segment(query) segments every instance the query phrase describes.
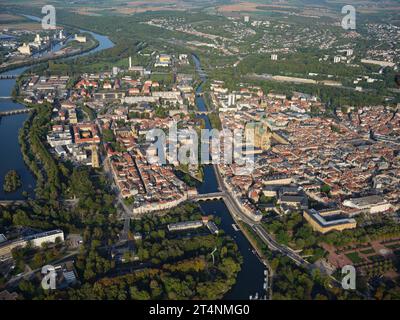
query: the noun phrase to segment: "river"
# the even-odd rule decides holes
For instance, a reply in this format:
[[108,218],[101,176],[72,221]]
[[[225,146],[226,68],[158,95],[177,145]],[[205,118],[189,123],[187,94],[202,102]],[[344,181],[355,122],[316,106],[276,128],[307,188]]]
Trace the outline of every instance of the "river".
[[[200,202],[201,208],[205,214],[212,214],[221,218],[221,227],[227,235],[231,236],[235,241],[243,258],[243,262],[235,284],[231,290],[225,295],[224,299],[236,299],[244,300],[249,299],[249,296],[258,293],[260,297],[264,296],[263,283],[265,267],[254,253],[250,244],[241,231],[237,231],[231,226],[235,223],[223,201]],[[23,199],[22,191],[27,192],[30,196],[34,196],[35,179],[23,160],[18,141],[18,132],[27,118],[28,114],[22,114],[13,116],[3,117],[0,121],[0,148],[1,152],[0,171],[0,180],[2,185],[5,175],[10,169],[15,169],[21,177],[22,183],[22,187],[17,192],[11,193],[4,193],[2,187],[0,187],[0,199],[12,200]],[[198,193],[208,193],[218,191],[218,185],[213,167],[209,165],[204,167],[204,181],[198,188]],[[98,46],[92,50],[66,59],[71,59],[90,54],[113,47],[114,45],[108,37],[84,30],[80,32],[88,32],[99,42]],[[6,80],[0,80],[0,97],[6,97],[10,96],[15,84],[15,79],[10,79]],[[0,110],[22,109],[24,106],[9,99],[0,99]],[[206,106],[204,100],[201,96],[197,96],[196,101],[198,109],[202,111],[206,110]],[[16,69],[7,71],[1,74],[8,74],[19,75],[30,67],[23,67]],[[197,70],[201,70],[200,60],[195,56],[193,56]],[[206,115],[202,115],[207,128],[211,128],[210,121]],[[197,93],[202,92],[202,84],[197,89]],[[206,80],[205,75],[201,75],[202,83]],[[36,21],[38,18],[31,16],[26,16]]]
[[[235,223],[228,209],[223,201],[214,201],[200,202],[201,208],[205,214],[211,214],[221,218],[221,227],[225,233],[234,239],[243,258],[243,262],[235,284],[229,292],[225,295],[224,299],[249,299],[250,295],[254,296],[257,292],[260,298],[264,297],[266,291],[263,289],[264,279],[264,270],[267,269],[254,253],[251,245],[241,231],[237,231],[231,226]],[[204,168],[204,181],[198,188],[198,192],[202,194],[207,193],[211,193],[219,191],[214,169],[212,165],[206,165]],[[207,108],[203,98],[200,94],[202,91],[202,86],[206,79],[205,73],[203,74],[200,61],[198,57],[193,54],[193,59],[195,63],[196,69],[200,76],[201,82],[196,91],[196,102],[197,108],[201,111],[206,111]],[[206,129],[212,129],[211,125],[207,115],[199,115],[200,118],[204,119]]]
[[[29,114],[21,114],[12,116],[2,117],[0,121],[0,152],[1,156],[0,167],[0,200],[15,200],[24,199],[23,192],[25,191],[30,197],[34,197],[35,180],[33,175],[23,160],[18,141],[18,133],[23,124],[28,118]],[[11,99],[2,97],[10,97],[16,81],[15,79],[5,79],[0,81],[0,111],[25,108],[22,104],[14,102]],[[9,170],[16,170],[21,177],[22,187],[15,192],[6,194],[3,190],[4,177]],[[64,59],[72,59],[90,54],[113,47],[113,43],[108,37],[89,31],[81,30],[79,31],[89,33],[100,43],[97,47],[87,52]],[[30,67],[26,66],[0,73],[0,75],[20,75]],[[52,51],[59,50],[61,45],[57,44],[51,48]],[[41,21],[37,17],[26,15],[26,17],[36,21]]]
[[[30,196],[34,195],[35,178],[24,163],[18,141],[18,134],[19,130],[28,117],[27,113],[18,115],[3,117],[0,120],[0,151],[1,155],[0,168],[0,199],[12,200],[23,199],[22,191],[27,192]],[[21,177],[22,187],[15,192],[11,193],[5,193],[3,190],[4,177],[9,170],[16,170]],[[6,80],[0,80],[0,97],[10,97],[15,84],[16,79],[8,79]],[[24,108],[24,106],[15,102],[8,98],[0,98],[0,111],[19,109]],[[23,67],[7,71],[1,74],[10,74],[19,75],[29,67]]]

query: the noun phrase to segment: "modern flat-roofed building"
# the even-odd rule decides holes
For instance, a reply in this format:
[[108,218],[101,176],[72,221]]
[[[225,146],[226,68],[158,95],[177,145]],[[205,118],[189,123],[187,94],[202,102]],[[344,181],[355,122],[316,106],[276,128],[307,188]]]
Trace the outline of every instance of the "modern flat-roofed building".
[[314,209],[307,209],[303,211],[303,216],[308,223],[310,223],[311,227],[316,231],[320,232],[324,234],[334,230],[338,231],[342,231],[346,229],[351,229],[356,228],[357,223],[355,219],[349,218],[344,218],[339,215],[340,211],[334,210],[317,211]]
[[64,241],[64,234],[62,230],[58,229],[39,233],[14,240],[4,242],[0,244],[0,257],[2,258],[11,256],[11,252],[14,248],[21,247],[25,247],[30,241],[34,247],[35,246],[39,247],[44,243],[54,243],[58,238],[62,241]]
[[218,234],[219,232],[219,230],[216,224],[212,221],[208,221],[206,224],[207,227],[212,234]]
[[80,43],[86,43],[87,39],[86,40],[86,36],[82,36],[75,34],[74,39],[76,41]]
[[157,58],[157,60],[155,64],[153,65],[156,67],[167,67],[171,64],[172,60],[171,56],[167,54],[160,54]]
[[384,212],[390,209],[391,208],[391,204],[384,199],[383,197],[377,195],[374,195],[365,197],[358,198],[354,198],[347,200],[346,199],[343,203],[344,206],[356,209],[358,209],[365,212],[372,213],[379,213]]
[[51,147],[56,148],[54,147],[68,145],[72,144],[72,136],[70,130],[68,126],[54,126],[52,130],[47,136],[47,141]]
[[55,149],[56,154],[60,156],[66,156],[66,154],[67,154],[65,150],[62,146],[58,145],[60,146],[56,146]]
[[167,227],[169,231],[179,231],[183,230],[194,229],[202,227],[204,225],[202,221],[198,220],[200,221],[192,221],[182,222],[170,224],[169,223]]
[[50,242],[49,243],[55,242],[58,237],[61,241],[64,241],[64,234],[62,230],[56,229],[57,230],[53,230],[35,234],[30,236],[24,237],[25,242],[26,241],[30,241],[34,246],[40,246],[44,243]]

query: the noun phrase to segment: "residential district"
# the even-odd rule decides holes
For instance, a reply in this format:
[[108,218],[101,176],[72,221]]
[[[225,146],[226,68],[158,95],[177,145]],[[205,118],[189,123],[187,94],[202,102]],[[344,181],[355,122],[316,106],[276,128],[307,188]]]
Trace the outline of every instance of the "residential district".
[[[212,81],[210,85],[210,110],[218,111],[218,122],[221,130],[220,141],[224,140],[224,132],[240,129],[246,146],[251,145],[245,152],[246,159],[250,159],[252,170],[248,171],[248,164],[213,162],[221,179],[221,188],[228,193],[244,220],[256,225],[271,213],[282,216],[299,211],[312,229],[323,234],[333,230],[340,231],[357,228],[356,217],[380,215],[396,218],[395,212],[400,208],[400,109],[381,106],[357,108],[343,108],[327,118],[325,107],[316,96],[294,91],[291,97],[273,92],[264,92],[260,87],[241,84],[239,90],[229,91],[223,81]],[[109,175],[127,217],[137,217],[173,208],[188,200],[195,200],[199,196],[196,188],[182,181],[179,173],[184,172],[197,182],[203,167],[212,164],[184,165],[168,157],[165,166],[156,161],[160,154],[152,142],[145,137],[154,127],[167,132],[173,125],[178,127],[178,147],[188,147],[194,143],[189,133],[205,125],[197,115],[195,81],[192,75],[178,73],[173,84],[162,84],[149,78],[150,71],[142,66],[133,66],[129,57],[126,69],[115,67],[108,72],[85,74],[74,80],[67,76],[26,75],[21,82],[20,92],[26,104],[47,104],[52,110],[51,128],[47,135],[48,149],[60,160],[104,170]],[[55,230],[7,241],[6,235],[0,246],[1,258],[6,261],[16,246],[24,247],[29,242],[39,246],[44,242],[64,241],[63,231]],[[196,229],[205,225],[213,235],[219,229],[213,221],[202,220],[168,224],[168,231]],[[158,54],[156,62],[158,67],[169,66],[174,63],[189,63],[187,55]],[[61,270],[74,281],[76,277],[62,265]],[[224,155],[225,151],[222,142],[221,147],[213,156]],[[164,148],[169,147],[169,137]]]
[[[318,231],[325,232],[335,228],[340,229],[356,227],[352,217],[361,213],[394,213],[399,207],[400,192],[399,183],[400,114],[397,109],[391,109],[381,106],[337,110],[335,117],[323,117],[324,107],[317,97],[295,92],[291,97],[271,92],[264,92],[258,87],[242,85],[240,90],[229,92],[222,81],[212,81],[210,94],[213,106],[218,110],[222,129],[230,130],[241,129],[245,138],[251,131],[254,135],[253,148],[254,170],[249,174],[237,174],[241,165],[219,163],[218,167],[230,192],[238,201],[243,210],[254,220],[262,219],[262,210],[256,205],[261,195],[277,199],[277,206],[269,208],[283,214],[295,209],[304,211],[304,215]],[[177,140],[180,146],[192,143],[187,133],[191,129],[195,129],[198,123],[193,115],[195,99],[192,76],[178,73],[176,83],[170,88],[161,85],[156,81],[146,80],[146,68],[139,66],[132,66],[130,57],[126,70],[114,67],[112,71],[94,74],[82,74],[71,90],[65,87],[70,80],[68,76],[45,76],[31,75],[21,84],[26,103],[50,103],[53,109],[52,128],[46,138],[54,154],[61,159],[98,168],[103,165],[111,174],[121,197],[125,199],[134,199],[131,204],[133,215],[171,208],[196,195],[196,189],[188,186],[176,176],[176,169],[180,164],[175,162],[162,166],[151,161],[158,156],[157,151],[145,137],[152,128],[167,130],[174,124],[179,127]],[[338,219],[337,225],[332,222],[333,217],[329,214],[329,222],[325,223],[326,213],[309,211],[309,200],[318,202],[338,215],[348,217]],[[160,53],[156,65],[171,64],[172,56]],[[187,59],[187,55],[180,55],[178,60]],[[105,149],[104,155],[99,152],[100,146]],[[312,115],[318,109],[321,115]],[[325,187],[330,192],[321,192]]]

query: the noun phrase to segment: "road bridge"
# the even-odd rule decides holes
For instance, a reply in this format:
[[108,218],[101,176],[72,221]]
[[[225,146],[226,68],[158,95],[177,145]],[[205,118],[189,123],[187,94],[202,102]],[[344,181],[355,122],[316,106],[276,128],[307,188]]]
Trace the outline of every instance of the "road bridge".
[[207,115],[213,113],[210,111],[195,111],[194,113],[197,115]]
[[214,192],[216,193],[199,194],[190,198],[193,201],[211,201],[224,199],[225,195],[225,193],[223,192]]

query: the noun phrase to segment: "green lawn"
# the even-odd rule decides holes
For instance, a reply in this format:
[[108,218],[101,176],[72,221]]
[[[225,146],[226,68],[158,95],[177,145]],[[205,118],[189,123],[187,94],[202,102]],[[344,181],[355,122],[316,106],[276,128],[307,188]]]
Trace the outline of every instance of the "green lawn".
[[359,251],[363,254],[370,254],[375,253],[375,250],[371,248],[369,248],[367,249]]
[[396,249],[400,249],[400,244],[398,243],[393,244],[385,245],[386,248],[394,250]]
[[353,252],[345,254],[352,262],[356,264],[362,262],[363,260],[360,256],[359,258],[358,252]]

